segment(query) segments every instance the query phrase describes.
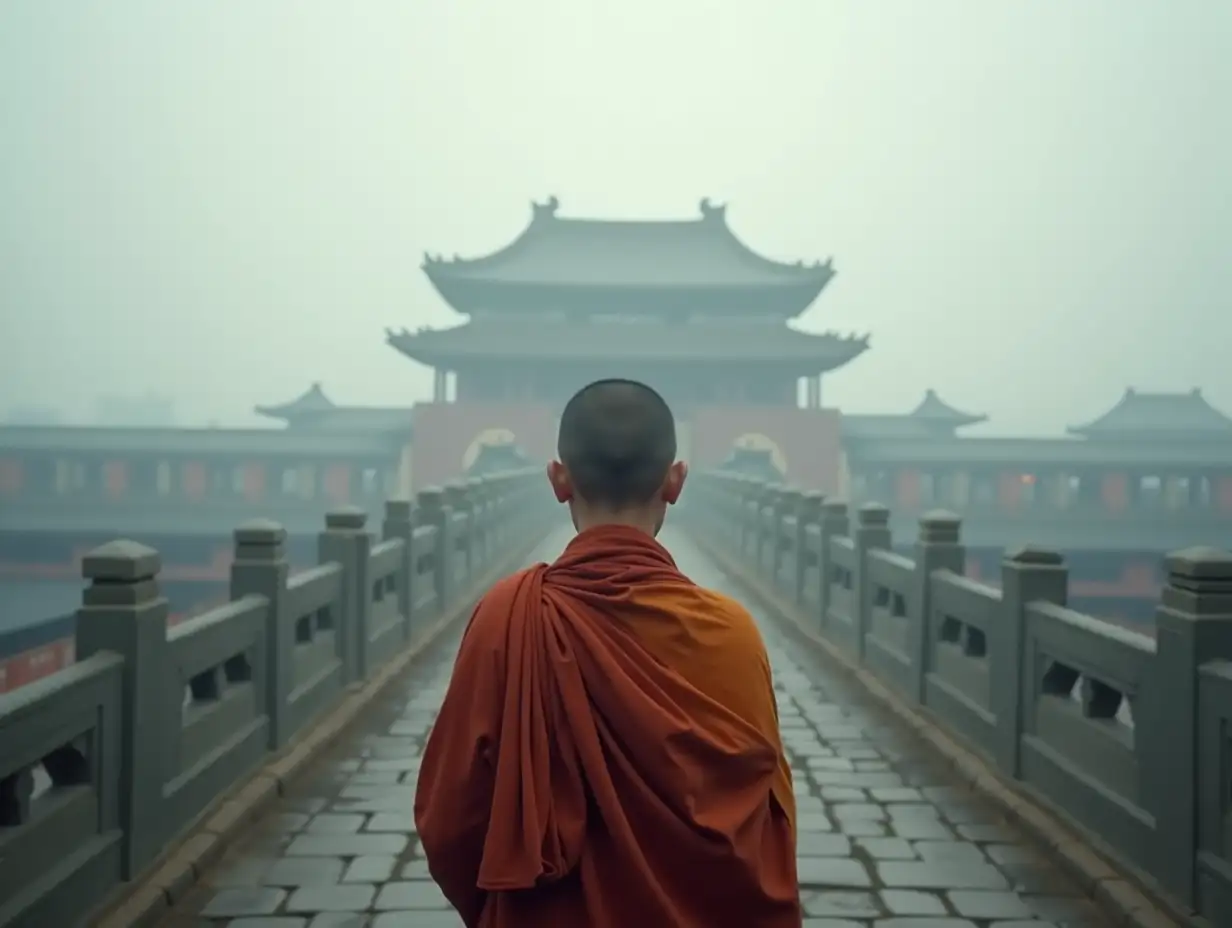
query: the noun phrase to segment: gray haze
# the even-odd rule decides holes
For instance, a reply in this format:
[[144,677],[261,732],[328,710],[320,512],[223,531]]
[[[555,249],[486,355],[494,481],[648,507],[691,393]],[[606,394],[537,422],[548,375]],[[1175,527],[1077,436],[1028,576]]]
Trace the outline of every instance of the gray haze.
[[1126,385],[1173,391],[1203,385],[1212,401],[1232,413],[1230,209],[1232,202],[1232,4],[1201,0],[1052,1],[612,0],[219,2],[6,0],[0,13],[0,407],[56,408],[69,417],[92,418],[100,395],[167,395],[182,422],[250,422],[253,403],[286,400],[319,378],[341,403],[400,404],[429,396],[431,376],[383,344],[383,327],[457,322],[418,270],[422,251],[475,255],[503,245],[526,225],[530,200],[559,195],[564,216],[663,217],[692,216],[702,195],[728,204],[731,226],[754,248],[786,260],[834,257],[839,274],[802,326],[872,332],[873,350],[826,382],[825,402],[855,412],[906,410],[931,385],[953,403],[993,415],[996,432],[1052,432],[1110,407]]

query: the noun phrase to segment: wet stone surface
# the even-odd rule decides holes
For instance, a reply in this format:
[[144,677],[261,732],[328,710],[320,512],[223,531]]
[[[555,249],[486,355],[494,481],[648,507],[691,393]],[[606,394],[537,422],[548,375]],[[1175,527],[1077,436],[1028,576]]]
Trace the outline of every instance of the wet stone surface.
[[[911,734],[860,699],[847,684],[824,673],[765,624],[776,679],[782,734],[792,764],[799,811],[799,871],[808,928],[1107,928],[1090,902],[986,803],[955,780]],[[457,928],[463,925],[429,877],[414,831],[412,809],[419,754],[449,678],[453,646],[443,648],[401,682],[355,737],[305,779],[185,898],[164,924],[184,928]],[[683,569],[701,583],[722,589],[727,586],[712,564],[680,534],[663,533]],[[568,540],[563,534],[552,539],[539,556],[548,558]]]

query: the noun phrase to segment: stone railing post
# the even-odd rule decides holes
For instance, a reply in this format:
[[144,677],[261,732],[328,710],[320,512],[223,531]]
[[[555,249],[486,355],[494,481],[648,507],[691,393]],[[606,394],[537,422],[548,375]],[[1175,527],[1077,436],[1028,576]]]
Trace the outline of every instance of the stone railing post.
[[853,623],[855,627],[857,655],[860,663],[864,662],[866,650],[866,637],[871,618],[871,585],[868,578],[868,553],[873,550],[892,550],[892,539],[889,527],[889,509],[879,504],[870,502],[860,506],[857,515],[857,524],[853,537],[855,548],[855,574],[853,578],[854,607]]
[[319,563],[338,562],[342,567],[343,601],[344,607],[337,632],[344,682],[352,683],[366,678],[369,665],[369,616],[371,601],[369,578],[369,558],[372,542],[371,536],[365,529],[368,514],[355,507],[345,507],[326,514],[326,529],[318,537]]
[[778,537],[780,526],[778,522],[778,512],[777,505],[780,492],[783,488],[781,484],[764,485],[758,500],[758,514],[757,518],[758,530],[756,553],[756,569],[758,573],[766,575],[773,581],[773,571],[777,558]]
[[410,500],[399,499],[386,501],[382,526],[382,540],[401,539],[403,546],[397,581],[397,593],[402,624],[403,642],[410,642],[413,632],[413,593],[415,554],[413,550],[413,506]]
[[772,568],[772,581],[775,588],[781,590],[790,590],[793,586],[800,552],[795,546],[798,540],[798,521],[795,521],[804,492],[793,486],[785,486],[780,491],[775,502],[776,543],[774,549],[774,562]]
[[488,559],[495,558],[504,546],[504,523],[507,516],[507,508],[504,501],[504,489],[499,475],[492,475],[482,479],[481,492],[485,501],[486,521],[487,525],[485,533]]
[[707,533],[714,532],[720,543],[729,551],[743,555],[746,549],[745,544],[747,512],[747,503],[752,487],[752,482],[744,479],[724,478],[707,475],[705,483],[705,494],[696,502],[697,518]]
[[831,600],[831,586],[833,579],[833,567],[831,559],[831,540],[836,537],[846,537],[850,530],[847,502],[840,500],[827,500],[822,503],[819,523],[820,529],[818,568],[820,577],[819,616],[819,630],[824,631],[827,624]]
[[962,575],[965,564],[965,550],[960,541],[961,520],[955,513],[938,510],[926,513],[919,519],[919,530],[914,548],[915,570],[913,578],[914,588],[908,615],[910,619],[908,644],[912,678],[908,689],[919,705],[925,701],[925,681],[930,666],[932,650],[931,614],[931,575],[935,570],[946,569]]
[[124,831],[123,877],[130,880],[162,850],[166,830],[161,799],[165,785],[168,754],[180,738],[180,715],[184,697],[179,681],[168,675],[165,654],[169,607],[158,586],[161,558],[155,550],[130,540],[115,540],[90,551],[83,559],[81,572],[90,585],[84,590],[81,608],[77,612],[76,658],[83,661],[101,651],[111,651],[123,656],[119,820]]
[[729,551],[739,547],[742,533],[740,513],[747,487],[745,483],[723,483],[708,474],[700,484],[697,495],[690,504],[693,519],[708,533],[715,533],[716,537]]
[[793,601],[799,603],[803,601],[806,578],[810,566],[820,567],[820,557],[807,549],[807,531],[809,527],[819,523],[825,498],[821,492],[812,491],[801,494],[797,501],[796,512],[796,536],[795,540],[796,558],[793,582]]
[[741,508],[739,522],[740,531],[739,540],[739,550],[742,558],[752,561],[754,567],[760,570],[760,549],[762,533],[762,522],[761,518],[762,502],[767,491],[767,485],[759,481],[750,480],[744,487],[740,494]]
[[482,502],[483,516],[483,560],[486,568],[498,556],[500,549],[496,532],[498,525],[498,496],[489,480],[485,477],[478,480],[475,491]]
[[434,559],[435,591],[438,609],[443,612],[450,605],[454,587],[452,530],[450,517],[451,511],[444,501],[444,492],[440,488],[431,487],[422,489],[417,495],[417,507],[422,519],[422,524],[436,526]]
[[1023,673],[1033,673],[1034,656],[1025,651],[1026,606],[1031,602],[1042,601],[1065,605],[1068,597],[1068,570],[1060,553],[1044,549],[1026,546],[1006,553],[1002,561],[1002,602],[995,627],[990,630],[990,706],[996,719],[995,736],[997,740],[994,753],[998,763],[1007,774],[1016,777],[1021,773],[1021,735],[1024,725],[1023,710]]
[[1198,723],[1198,667],[1213,660],[1232,660],[1232,553],[1200,546],[1173,553],[1166,560],[1167,578],[1156,613],[1156,651],[1151,678],[1152,692],[1134,706],[1136,735],[1149,739],[1148,749],[1137,754],[1150,759],[1148,769],[1143,771],[1142,794],[1147,798],[1156,823],[1154,873],[1166,889],[1188,905],[1196,904],[1195,858],[1199,842],[1198,823],[1218,822],[1219,808],[1202,808],[1197,795],[1199,752]]
[[272,751],[284,744],[291,733],[287,716],[288,702],[293,685],[293,659],[294,637],[285,620],[284,608],[289,568],[285,548],[287,533],[281,525],[270,520],[258,519],[241,525],[234,531],[234,558],[230,572],[230,599],[236,600],[249,595],[260,595],[268,601],[265,625],[265,690],[266,711],[269,721],[269,745]]
[[476,566],[480,571],[487,562],[489,553],[490,505],[484,479],[472,476],[466,480],[466,493],[472,509],[472,536],[471,551]]
[[[730,550],[739,538],[739,520],[736,514],[740,496],[741,488],[733,484],[722,483],[711,475],[697,474],[686,488],[685,493],[689,495],[687,512],[691,521],[705,534],[716,539],[725,549]],[[697,481],[694,487],[693,480]]]
[[445,503],[453,513],[460,513],[465,515],[463,546],[461,550],[456,549],[458,539],[454,538],[451,547],[451,559],[458,558],[461,562],[454,561],[454,578],[461,586],[469,583],[472,572],[475,514],[465,483],[461,481],[451,481],[444,486]]

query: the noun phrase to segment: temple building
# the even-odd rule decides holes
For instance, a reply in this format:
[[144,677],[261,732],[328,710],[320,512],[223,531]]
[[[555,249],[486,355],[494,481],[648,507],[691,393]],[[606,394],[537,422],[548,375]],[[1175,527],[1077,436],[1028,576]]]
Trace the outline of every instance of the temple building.
[[483,403],[540,402],[559,406],[583,384],[609,375],[636,378],[657,388],[682,417],[700,406],[722,404],[796,407],[801,391],[812,408],[821,406],[821,377],[859,356],[869,345],[866,337],[803,333],[787,324],[810,307],[836,273],[829,262],[786,264],[758,255],[739,240],[727,223],[725,208],[703,199],[697,219],[664,221],[618,221],[561,217],[556,198],[533,205],[530,223],[509,245],[491,254],[471,259],[427,257],[422,268],[446,304],[470,320],[448,329],[388,332],[388,342],[403,354],[436,370],[434,400]]

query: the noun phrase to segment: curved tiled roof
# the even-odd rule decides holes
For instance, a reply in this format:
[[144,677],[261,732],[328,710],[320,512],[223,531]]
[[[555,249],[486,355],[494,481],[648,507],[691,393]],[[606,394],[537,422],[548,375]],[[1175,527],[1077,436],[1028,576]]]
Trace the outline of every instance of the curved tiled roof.
[[302,394],[293,400],[281,404],[255,407],[256,413],[271,418],[287,420],[306,414],[316,413],[337,408],[325,393],[320,382],[315,382]]
[[405,355],[430,365],[482,360],[564,361],[568,360],[707,361],[795,362],[815,373],[835,369],[867,350],[869,337],[806,333],[771,322],[743,325],[672,325],[665,323],[599,323],[583,324],[546,321],[488,319],[441,330],[387,332],[387,342]]
[[[556,198],[533,206],[531,222],[512,243],[490,254],[472,259],[426,256],[422,268],[443,298],[461,312],[499,310],[501,302],[521,302],[529,291],[542,304],[543,288],[585,290],[645,291],[650,290],[737,291],[747,296],[743,309],[798,313],[816,298],[835,273],[829,260],[811,264],[778,262],[755,253],[736,237],[727,223],[725,207],[701,201],[699,218],[686,220],[607,220],[559,217]],[[790,295],[787,301],[755,299],[754,294]],[[590,301],[582,301],[577,308],[586,312]]]
[[913,419],[958,427],[986,421],[987,415],[966,413],[950,405],[940,398],[936,390],[930,388],[926,392],[924,397],[912,412],[908,414]]
[[986,415],[965,413],[943,401],[934,389],[928,389],[920,403],[910,412],[905,414],[866,414],[844,415],[840,423],[844,437],[858,439],[897,439],[920,438],[943,436],[954,437],[958,428],[987,421]]
[[1084,425],[1068,427],[1068,433],[1088,438],[1114,438],[1173,437],[1177,436],[1232,439],[1232,420],[1210,404],[1198,388],[1179,393],[1150,393],[1128,388],[1117,404],[1101,416]]

